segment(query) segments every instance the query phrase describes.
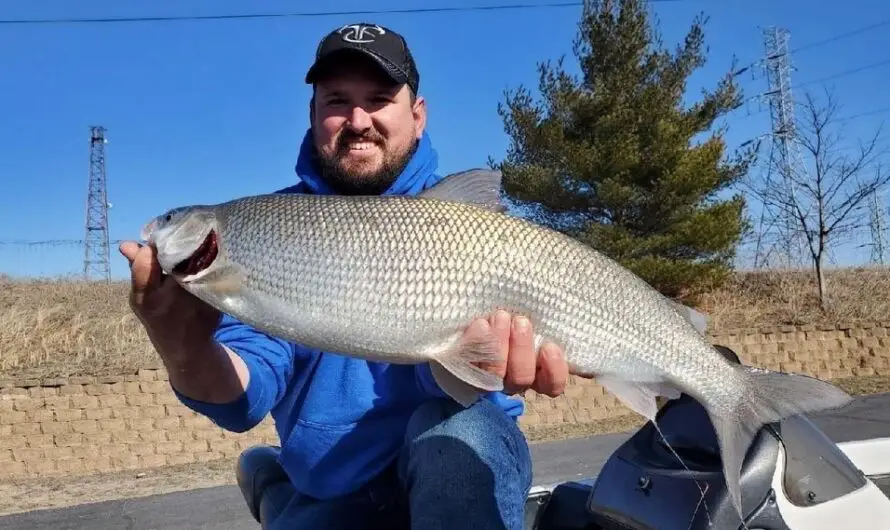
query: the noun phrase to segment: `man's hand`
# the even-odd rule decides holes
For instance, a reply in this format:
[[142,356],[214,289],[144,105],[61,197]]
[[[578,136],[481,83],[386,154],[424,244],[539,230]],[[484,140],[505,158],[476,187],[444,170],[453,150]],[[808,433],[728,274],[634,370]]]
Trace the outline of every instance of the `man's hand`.
[[569,373],[568,366],[561,348],[553,343],[543,343],[539,351],[534,351],[534,338],[531,324],[527,318],[519,316],[512,317],[507,311],[499,310],[488,321],[493,331],[502,341],[501,356],[505,362],[484,366],[484,368],[504,378],[504,393],[517,394],[529,389],[551,397],[556,397],[564,393]]
[[135,242],[123,242],[119,251],[129,260],[131,272],[130,306],[144,327],[153,345],[165,364],[172,386],[185,395],[201,401],[227,404],[242,394],[249,380],[249,373],[242,359],[213,339],[221,318],[221,312],[192,295],[170,278],[163,275],[156,257],[156,249],[151,246],[141,246]]
[[202,346],[211,340],[221,316],[220,312],[185,291],[174,280],[163,276],[156,257],[156,250],[151,246],[141,246],[135,242],[123,242],[120,247],[120,252],[130,262],[131,276],[130,307],[146,329],[152,341],[163,356],[178,356],[181,350]]

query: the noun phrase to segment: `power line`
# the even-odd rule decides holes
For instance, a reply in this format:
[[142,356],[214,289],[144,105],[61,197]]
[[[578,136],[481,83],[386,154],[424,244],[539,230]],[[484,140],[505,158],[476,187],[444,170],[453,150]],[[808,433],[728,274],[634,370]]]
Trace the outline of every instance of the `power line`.
[[[569,2],[517,4],[507,4],[480,6],[449,6],[418,8],[409,8],[305,12],[253,13],[245,13],[221,15],[181,15],[159,16],[82,18],[7,19],[0,19],[0,24],[7,25],[85,24],[140,22],[206,21],[215,20],[238,20],[272,18],[300,18],[342,16],[359,16],[401,14],[422,14],[511,10],[574,7],[583,6],[583,2]],[[685,0],[647,0],[651,3],[680,2]]]
[[802,83],[795,86],[794,88],[798,88],[810,85],[844,77],[883,66],[890,65],[890,59],[885,59],[880,61],[875,62],[851,69],[846,70],[839,72],[820,78]]
[[881,21],[854,29],[844,33],[836,34],[825,39],[817,41],[791,49],[789,53],[796,53],[829,44],[841,40],[886,26],[890,25],[890,19]]
[[36,240],[27,240],[17,239],[15,240],[0,240],[0,247],[5,246],[63,246],[82,245],[86,242],[81,239],[58,239]]
[[848,116],[834,119],[836,121],[846,121],[862,117],[874,115],[883,113],[890,112],[890,107],[885,107],[862,112]]
[[[5,247],[72,247],[70,246],[83,247],[87,242],[82,239],[58,239],[36,240],[25,240],[19,239],[17,240],[0,240],[0,248]],[[109,240],[109,245],[118,245],[126,240]]]

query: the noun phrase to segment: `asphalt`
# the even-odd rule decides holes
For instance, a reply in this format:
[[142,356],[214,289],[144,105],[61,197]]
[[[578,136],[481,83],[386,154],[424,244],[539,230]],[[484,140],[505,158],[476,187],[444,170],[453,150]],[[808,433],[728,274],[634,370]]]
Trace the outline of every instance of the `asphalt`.
[[[258,529],[259,525],[247,513],[244,502],[236,488],[229,486],[202,489],[170,494],[82,505],[66,508],[36,511],[0,517],[0,530],[86,530],[209,530]],[[626,433],[535,444],[531,447],[535,469],[534,484],[549,484],[586,478],[597,474],[613,450],[628,437]],[[835,442],[890,436],[890,393],[856,398],[854,402],[840,411],[810,416],[812,420]]]

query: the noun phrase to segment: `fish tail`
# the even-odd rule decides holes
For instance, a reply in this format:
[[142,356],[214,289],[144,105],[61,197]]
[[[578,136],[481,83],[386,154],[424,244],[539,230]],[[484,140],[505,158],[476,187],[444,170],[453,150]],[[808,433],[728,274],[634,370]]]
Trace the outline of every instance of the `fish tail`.
[[732,502],[741,517],[743,517],[740,484],[740,471],[748,450],[755,437],[764,425],[777,422],[791,416],[842,407],[853,399],[845,392],[832,384],[809,376],[772,371],[759,368],[733,365],[741,381],[740,392],[733,392],[731,398],[721,397],[719,407],[716,399],[706,405],[719,442],[727,488]]

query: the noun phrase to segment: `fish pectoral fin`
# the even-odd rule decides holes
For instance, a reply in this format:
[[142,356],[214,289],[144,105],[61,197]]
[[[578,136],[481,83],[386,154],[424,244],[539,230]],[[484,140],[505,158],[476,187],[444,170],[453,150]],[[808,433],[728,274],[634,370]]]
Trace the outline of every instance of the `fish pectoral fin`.
[[464,381],[461,377],[454,374],[436,361],[430,361],[431,374],[438,385],[446,394],[464,407],[468,407],[475,403],[481,396],[483,391]]
[[597,375],[596,379],[606,390],[614,395],[627,407],[651,421],[654,421],[658,410],[656,398],[662,396],[672,400],[680,397],[680,392],[666,383],[656,382],[643,382],[629,381],[610,375]]
[[453,341],[451,346],[445,349],[430,361],[432,375],[442,390],[456,401],[466,407],[472,405],[483,393],[503,390],[503,378],[480,367],[473,363],[500,363],[504,361],[501,355],[501,344],[499,338],[492,332],[490,327],[482,325],[475,325],[463,332]]
[[496,212],[502,212],[506,210],[500,196],[502,186],[501,173],[497,171],[478,168],[452,174],[445,177],[433,187],[422,192],[418,196],[424,198],[472,204]]

